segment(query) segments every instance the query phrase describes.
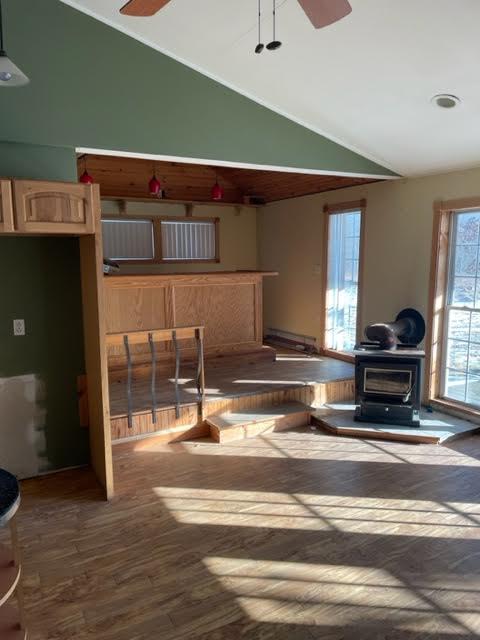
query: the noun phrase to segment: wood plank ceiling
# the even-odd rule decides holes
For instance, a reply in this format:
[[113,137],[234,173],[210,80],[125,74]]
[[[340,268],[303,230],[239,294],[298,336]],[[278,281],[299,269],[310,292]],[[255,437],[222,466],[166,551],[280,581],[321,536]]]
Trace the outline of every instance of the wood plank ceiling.
[[216,178],[224,190],[223,203],[243,204],[250,195],[261,198],[267,203],[300,196],[318,193],[378,181],[371,178],[361,178],[281,172],[275,171],[220,167],[174,162],[153,162],[148,160],[96,155],[78,157],[78,171],[80,176],[87,166],[88,172],[100,186],[102,196],[122,199],[151,197],[148,191],[148,183],[154,171],[161,183],[165,199],[193,202],[211,202],[211,190]]

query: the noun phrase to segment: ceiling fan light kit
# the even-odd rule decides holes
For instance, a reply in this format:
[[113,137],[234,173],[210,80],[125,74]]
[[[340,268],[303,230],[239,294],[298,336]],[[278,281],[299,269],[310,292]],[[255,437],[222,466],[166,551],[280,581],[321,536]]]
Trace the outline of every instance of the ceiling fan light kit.
[[[314,28],[319,29],[335,23],[348,15],[352,10],[351,6],[348,0],[297,0],[301,7],[312,24]],[[154,15],[168,4],[172,0],[130,0],[119,10],[123,15],[139,17],[149,17]],[[265,46],[261,41],[261,0],[258,0],[258,43],[254,50],[256,54],[260,54],[265,48],[270,51],[278,50],[282,45],[282,42],[276,39],[276,0],[273,0],[273,40]]]
[[1,0],[0,1],[0,87],[16,87],[23,86],[29,83],[29,79],[10,59],[7,55],[4,49],[3,36],[3,25]]
[[261,0],[258,0],[258,43],[255,48],[255,52],[256,54],[260,54],[263,50],[264,49],[264,45],[261,41]]
[[266,45],[267,50],[272,51],[279,49],[281,47],[282,43],[276,39],[276,0],[273,0],[273,38],[271,42]]
[[276,50],[282,46],[282,42],[280,41],[274,40],[266,45],[267,50],[271,51]]

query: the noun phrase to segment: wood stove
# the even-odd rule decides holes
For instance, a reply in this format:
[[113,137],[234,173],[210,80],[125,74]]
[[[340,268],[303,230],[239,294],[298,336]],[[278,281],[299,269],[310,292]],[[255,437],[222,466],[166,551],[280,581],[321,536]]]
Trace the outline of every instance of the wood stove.
[[355,421],[374,422],[415,427],[420,427],[420,414],[424,353],[416,347],[422,341],[425,334],[425,323],[420,313],[413,309],[405,309],[398,314],[394,322],[368,325],[365,332],[370,341],[360,343],[355,349],[355,370],[356,406]]
[[355,415],[355,420],[366,422],[376,422],[415,427],[420,427],[420,414],[424,352],[416,349],[389,351],[377,350],[364,350],[360,349],[355,351],[356,410]]

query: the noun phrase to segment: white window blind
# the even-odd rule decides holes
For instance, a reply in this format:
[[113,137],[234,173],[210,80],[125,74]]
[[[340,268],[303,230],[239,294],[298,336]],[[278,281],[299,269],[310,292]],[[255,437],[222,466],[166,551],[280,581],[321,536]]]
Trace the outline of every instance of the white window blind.
[[162,241],[162,260],[214,260],[216,257],[216,226],[215,221],[161,221]]
[[327,294],[326,303],[326,346],[331,349],[342,351],[352,351],[356,342],[359,262],[361,211],[354,211],[337,214],[330,214],[329,223],[328,252]]
[[104,257],[113,260],[152,260],[154,257],[154,245],[153,224],[151,220],[120,220],[102,220],[103,245]]

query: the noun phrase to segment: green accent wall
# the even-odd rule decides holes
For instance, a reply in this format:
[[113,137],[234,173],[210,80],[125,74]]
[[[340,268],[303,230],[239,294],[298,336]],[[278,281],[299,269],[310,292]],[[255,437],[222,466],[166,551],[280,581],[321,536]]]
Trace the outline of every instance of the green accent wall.
[[[38,401],[40,410],[45,412],[43,431],[45,451],[37,451],[45,470],[88,463],[88,431],[79,425],[76,385],[77,376],[84,372],[83,338],[78,239],[61,237],[16,237],[0,236],[1,305],[0,310],[0,378],[32,374],[40,381],[43,391]],[[75,155],[72,149],[0,143],[0,175],[22,178],[27,177],[67,181],[76,179]],[[23,337],[14,337],[12,322],[16,317],[25,319],[27,334]],[[25,427],[19,424],[19,432]]]
[[[233,91],[167,56],[56,0],[4,0],[7,53],[31,79],[27,87],[2,91],[0,103],[0,139],[44,145],[93,148],[337,171],[391,175],[390,171]],[[286,78],[285,91],[294,90]]]
[[4,142],[0,141],[0,176],[32,179],[62,181],[77,181],[77,174],[76,155],[73,148],[34,145],[30,144],[20,144],[8,142]]

